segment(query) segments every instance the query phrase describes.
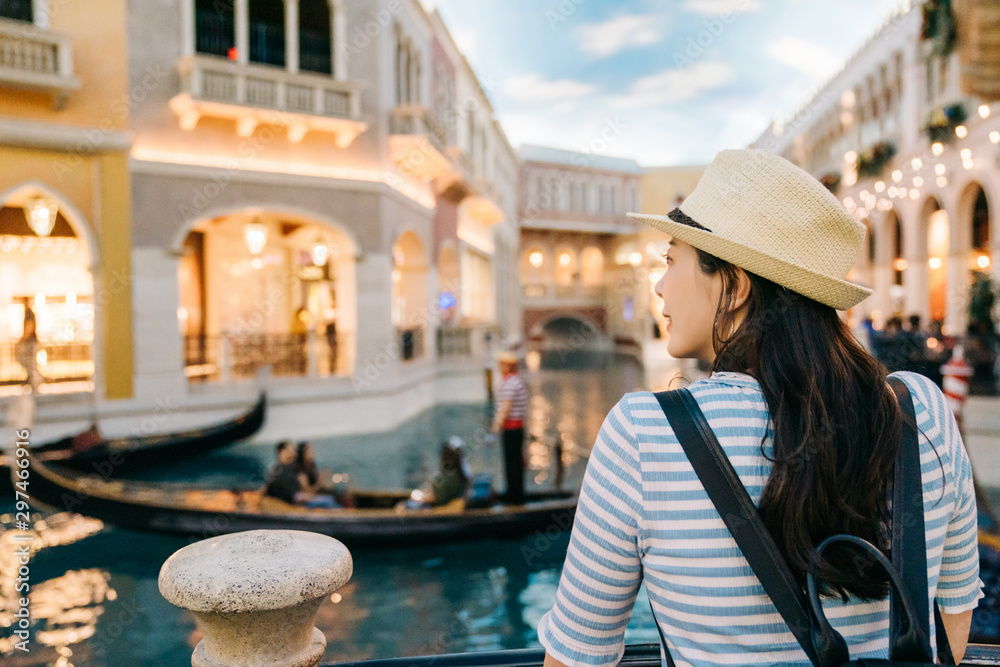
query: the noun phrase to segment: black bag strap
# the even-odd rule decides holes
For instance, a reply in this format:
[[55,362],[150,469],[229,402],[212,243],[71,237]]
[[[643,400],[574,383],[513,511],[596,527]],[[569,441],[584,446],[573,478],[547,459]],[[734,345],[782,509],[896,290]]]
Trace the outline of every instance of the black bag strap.
[[796,580],[758,514],[757,509],[721,447],[692,395],[685,389],[654,393],[684,451],[712,501],[768,595],[813,664],[820,664],[810,635],[811,621],[804,592]]
[[[923,493],[919,446],[912,397],[906,384],[900,378],[889,376],[888,381],[896,396],[903,415],[902,435],[894,471],[892,520],[892,563],[900,573],[923,635],[929,639],[929,609]],[[939,610],[935,604],[934,609],[938,657],[941,664],[955,665]],[[890,635],[894,640],[899,639],[902,622],[902,611],[893,596],[890,600]],[[929,642],[922,650],[924,654],[900,659],[931,662]],[[912,648],[894,645],[893,650],[909,656]]]
[[[805,595],[760,518],[757,510],[690,392],[682,389],[655,394],[692,466],[765,590],[811,661],[820,665],[816,645],[829,649],[843,642],[829,624],[814,624],[807,608]],[[901,379],[890,377],[889,381],[903,412],[903,431],[894,472],[892,536],[893,565],[900,571],[905,593],[913,603],[915,621],[924,632],[915,635],[923,639],[915,642],[913,632],[902,638],[899,632],[904,616],[902,605],[890,598],[890,654],[895,660],[930,661],[928,596],[922,484],[915,417],[911,395]],[[935,604],[938,654],[942,665],[954,663],[939,611]],[[656,622],[667,656],[668,665],[673,665],[662,630]]]

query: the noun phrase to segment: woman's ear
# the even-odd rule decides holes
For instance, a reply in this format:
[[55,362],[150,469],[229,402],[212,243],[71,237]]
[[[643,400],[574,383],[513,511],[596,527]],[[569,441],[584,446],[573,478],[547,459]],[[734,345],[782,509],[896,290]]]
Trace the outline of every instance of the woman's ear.
[[741,268],[735,266],[737,275],[737,287],[732,306],[733,310],[738,310],[744,306],[749,296],[751,285],[750,280],[745,271]]

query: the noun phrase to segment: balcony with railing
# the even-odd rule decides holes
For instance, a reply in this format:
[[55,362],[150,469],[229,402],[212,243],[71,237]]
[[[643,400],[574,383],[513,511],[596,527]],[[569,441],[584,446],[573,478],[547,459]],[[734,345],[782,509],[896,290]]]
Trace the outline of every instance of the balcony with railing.
[[319,74],[296,72],[257,63],[240,63],[214,56],[194,55],[182,59],[178,66],[181,76],[180,92],[169,102],[184,129],[194,129],[201,117],[229,119],[237,122],[237,133],[248,137],[259,124],[285,128],[292,142],[300,142],[307,132],[322,132],[332,134],[338,146],[347,147],[362,132],[367,129],[367,124],[361,121],[359,83],[339,80]]
[[425,182],[437,179],[443,182],[450,182],[463,176],[456,169],[446,150],[447,137],[445,131],[437,123],[427,107],[414,104],[406,104],[395,107],[390,113],[390,149],[393,162],[403,175]]
[[69,37],[36,27],[30,23],[0,18],[0,85],[45,92],[51,95],[57,108],[61,107],[69,92],[80,87],[80,81],[74,76],[71,43]]

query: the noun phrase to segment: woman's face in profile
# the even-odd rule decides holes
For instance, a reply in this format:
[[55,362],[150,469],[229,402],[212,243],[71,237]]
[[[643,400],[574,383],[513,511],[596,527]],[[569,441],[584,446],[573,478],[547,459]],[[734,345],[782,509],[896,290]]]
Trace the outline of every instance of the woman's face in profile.
[[662,277],[655,285],[655,293],[663,299],[662,313],[667,319],[667,329],[669,337],[667,349],[670,355],[676,358],[690,358],[701,359],[711,363],[715,358],[712,337],[713,324],[722,289],[722,279],[718,274],[711,276],[705,274],[700,268],[696,250],[690,245],[678,240],[672,240],[665,256],[667,267]]

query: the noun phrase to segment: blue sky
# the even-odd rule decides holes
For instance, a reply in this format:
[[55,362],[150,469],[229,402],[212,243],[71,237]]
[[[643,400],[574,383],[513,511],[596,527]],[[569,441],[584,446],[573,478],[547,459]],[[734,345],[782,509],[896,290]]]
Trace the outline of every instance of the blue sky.
[[598,136],[613,137],[603,154],[636,159],[645,166],[704,163],[724,148],[741,147],[757,138],[774,118],[787,116],[828,80],[900,4],[901,0],[530,0],[424,0],[436,6],[489,93],[512,145],[531,143],[585,151]]

